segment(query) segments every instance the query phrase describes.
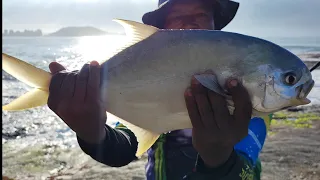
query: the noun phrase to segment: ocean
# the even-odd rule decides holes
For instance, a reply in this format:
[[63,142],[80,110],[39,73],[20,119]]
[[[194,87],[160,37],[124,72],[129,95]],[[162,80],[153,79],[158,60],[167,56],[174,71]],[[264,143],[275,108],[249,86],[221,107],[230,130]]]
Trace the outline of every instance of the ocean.
[[[122,35],[106,35],[108,36],[89,37],[3,37],[3,41],[2,50],[3,52],[21,59],[43,69],[48,70],[48,66],[50,62],[55,61],[59,62],[66,66],[69,70],[79,69],[85,63],[92,60],[102,60],[109,56],[111,52],[121,45],[125,37]],[[8,140],[15,139],[16,143],[21,147],[39,143],[57,143],[64,146],[76,146],[76,140],[73,132],[45,106],[21,112],[6,112],[2,111],[3,123],[3,133],[2,137],[5,144]],[[285,38],[271,38],[270,40],[286,48],[301,57],[307,61],[320,61],[320,38],[299,39]],[[26,85],[5,74],[2,75],[3,89],[2,95],[4,105],[31,89]],[[320,70],[316,70],[312,73],[316,83],[314,88],[308,97],[312,100],[312,104],[320,104]]]
[[[86,37],[11,37],[3,37],[3,42],[2,51],[21,59],[46,70],[48,70],[49,62],[56,61],[65,65],[70,70],[80,69],[83,64],[92,60],[102,60],[107,58],[118,46],[119,48],[125,39],[125,36],[121,35],[106,35],[108,36]],[[266,38],[266,39],[282,46],[300,57],[307,62],[320,61],[320,38]],[[314,90],[309,95],[312,100],[312,103],[320,104],[320,96],[316,97],[320,84],[320,76],[319,70],[312,73],[315,79],[316,83]],[[2,77],[3,82],[11,78],[6,75]],[[16,86],[11,88],[17,88]]]

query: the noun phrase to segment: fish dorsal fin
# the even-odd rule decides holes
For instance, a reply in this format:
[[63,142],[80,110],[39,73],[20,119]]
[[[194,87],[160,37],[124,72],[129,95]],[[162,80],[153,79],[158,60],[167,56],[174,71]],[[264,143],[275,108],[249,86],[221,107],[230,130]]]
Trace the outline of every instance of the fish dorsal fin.
[[114,19],[112,20],[120,24],[124,27],[126,35],[126,41],[124,45],[117,49],[112,53],[110,58],[123,50],[145,39],[146,39],[158,31],[159,29],[153,26],[148,25],[141,23],[133,21],[120,19]]
[[113,21],[117,22],[123,26],[126,34],[129,39],[129,44],[133,45],[134,44],[143,40],[147,38],[159,30],[159,29],[153,26],[148,25],[141,23],[133,21],[120,19],[114,19]]

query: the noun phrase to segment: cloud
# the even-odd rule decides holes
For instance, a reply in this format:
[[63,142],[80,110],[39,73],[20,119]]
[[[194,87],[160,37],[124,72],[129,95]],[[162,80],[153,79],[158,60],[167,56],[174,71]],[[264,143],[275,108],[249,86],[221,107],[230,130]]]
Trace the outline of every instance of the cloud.
[[7,21],[3,23],[5,28],[13,28],[17,29],[32,28],[39,28],[48,27],[57,29],[63,26],[79,26],[90,25],[106,29],[109,28],[121,27],[111,20],[114,18],[123,18],[137,21],[141,21],[142,15],[146,12],[156,8],[157,3],[154,1],[145,2],[140,0],[134,0],[128,1],[122,0],[112,1],[103,1],[91,2],[75,0],[71,1],[57,3],[57,1],[49,1],[45,3],[24,3],[18,0],[14,0],[14,2],[8,2],[13,0],[8,0],[5,4],[4,2],[3,15]]
[[236,30],[249,33],[247,34],[256,34],[268,36],[283,36],[287,35],[302,36],[308,35],[315,36],[320,36],[320,19],[319,21],[320,13],[319,9],[320,7],[320,0],[279,0],[275,1],[265,0],[256,0],[252,1],[246,0],[239,0],[240,4],[240,7],[236,17],[235,18],[226,29],[229,30]]
[[[80,26],[89,25],[112,31],[123,29],[117,23],[110,21],[114,18],[120,18],[133,20],[141,22],[141,18],[143,14],[156,8],[157,4],[157,0],[61,0],[3,0],[3,6],[4,28],[22,29],[29,28],[34,29],[41,28],[47,31],[53,31],[64,26]],[[320,9],[320,0],[279,0],[275,1],[265,0],[234,0],[240,2],[240,7],[235,19],[223,30],[234,31],[246,34],[262,36],[303,36],[307,35],[314,36],[320,36]]]

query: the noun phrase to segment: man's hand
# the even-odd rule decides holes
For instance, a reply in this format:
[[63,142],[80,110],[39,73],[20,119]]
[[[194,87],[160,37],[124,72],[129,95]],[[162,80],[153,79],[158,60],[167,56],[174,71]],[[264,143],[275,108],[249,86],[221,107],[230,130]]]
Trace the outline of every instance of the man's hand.
[[106,120],[106,112],[104,103],[102,103],[100,96],[100,65],[95,60],[89,64],[85,64],[79,72],[66,72],[64,67],[58,63],[54,62],[49,65],[50,70],[53,75],[50,85],[49,90],[48,107],[54,112],[82,139],[89,143],[99,143],[105,138],[106,134],[104,127]]
[[193,145],[205,163],[209,167],[216,167],[226,162],[233,151],[233,146],[248,134],[248,127],[252,111],[252,106],[249,95],[243,86],[235,80],[229,80],[226,86],[233,98],[235,105],[235,110],[233,115],[230,115],[225,99],[220,95],[204,87],[194,78],[192,78],[191,87],[186,90],[185,95],[186,104],[193,127],[192,135],[193,137]]

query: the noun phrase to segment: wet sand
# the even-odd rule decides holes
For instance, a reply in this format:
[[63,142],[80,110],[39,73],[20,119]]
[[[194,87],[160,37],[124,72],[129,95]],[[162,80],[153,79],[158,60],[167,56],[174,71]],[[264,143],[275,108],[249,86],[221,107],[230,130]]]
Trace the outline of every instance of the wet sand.
[[262,180],[320,180],[320,114],[320,107],[318,106],[313,110],[308,111],[315,112],[316,116],[312,122],[301,125],[297,124],[291,125],[286,124],[272,125],[271,128],[271,132],[265,143],[264,148],[261,154],[262,168]]

